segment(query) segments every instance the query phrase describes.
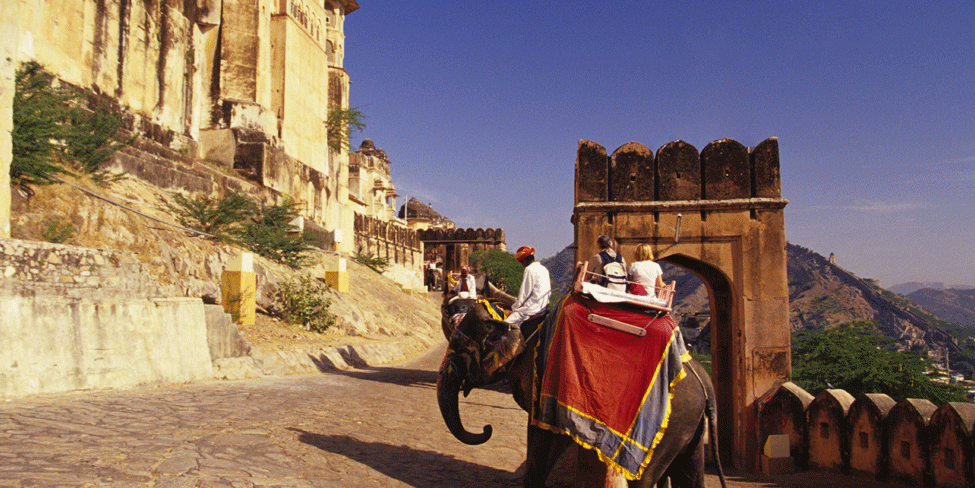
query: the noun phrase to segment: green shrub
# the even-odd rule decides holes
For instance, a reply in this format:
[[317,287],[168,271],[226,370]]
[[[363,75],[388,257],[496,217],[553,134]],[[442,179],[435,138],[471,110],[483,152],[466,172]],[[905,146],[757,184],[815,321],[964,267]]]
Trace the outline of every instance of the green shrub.
[[323,332],[336,323],[336,316],[328,310],[332,302],[328,294],[329,286],[306,274],[302,274],[296,280],[284,283],[280,286],[280,294],[285,312],[285,320],[304,327],[310,331]]
[[295,269],[299,268],[304,262],[306,258],[306,253],[312,249],[305,241],[304,235],[297,228],[290,224],[298,215],[297,204],[287,201],[279,205],[266,203],[262,201],[258,203],[255,214],[244,224],[236,236],[241,242],[255,252],[267,258]]
[[859,322],[829,330],[793,332],[792,337],[792,381],[814,396],[827,388],[839,388],[845,390],[855,397],[868,393],[884,393],[898,401],[908,398],[926,399],[940,405],[953,401],[965,401],[964,391],[954,385],[948,385],[932,381],[925,373],[931,366],[930,360],[912,354],[899,352],[893,349],[895,339],[877,335],[878,325],[872,322]]
[[53,178],[59,174],[71,174],[68,170],[57,164],[54,156],[67,132],[65,125],[68,117],[66,103],[75,97],[54,86],[54,76],[44,70],[42,66],[36,62],[31,61],[20,65],[15,74],[15,91],[12,110],[13,126],[11,135],[12,141],[12,156],[10,175],[12,183],[20,185],[48,185],[57,181]]
[[59,162],[61,158],[69,165],[83,174],[95,175],[98,182],[110,181],[101,169],[111,154],[130,142],[117,140],[116,135],[122,124],[121,114],[108,102],[95,106],[92,111],[87,111],[77,105],[79,94],[69,89],[57,86],[55,77],[44,69],[39,63],[32,61],[20,65],[15,74],[15,91],[13,103],[12,157],[10,173],[12,183],[24,186],[53,184],[59,174],[71,175],[71,171]]
[[337,151],[349,148],[351,135],[362,130],[366,127],[364,122],[365,116],[359,109],[359,107],[351,107],[347,109],[333,107],[329,109],[326,121],[327,139],[329,147]]
[[513,254],[498,250],[490,250],[486,251],[476,251],[470,254],[470,261],[477,270],[486,273],[488,279],[497,286],[506,288],[508,295],[518,296],[524,273],[524,267],[515,259]]
[[388,260],[375,256],[371,253],[364,253],[359,250],[353,258],[353,260],[381,274],[388,268]]
[[56,244],[65,243],[73,237],[75,231],[75,227],[73,223],[69,221],[53,220],[46,221],[42,237],[45,242],[56,243]]
[[257,203],[245,194],[231,190],[223,198],[212,198],[205,196],[201,196],[194,199],[187,198],[178,193],[171,194],[175,204],[169,204],[169,209],[176,214],[176,219],[181,225],[213,235],[225,240],[232,240],[239,234],[244,222],[256,214]]
[[114,152],[132,142],[135,136],[125,141],[117,140],[116,135],[123,125],[122,114],[109,102],[105,101],[95,106],[91,112],[80,109],[74,109],[69,112],[70,128],[65,135],[65,143],[64,152],[74,163],[75,168],[85,174],[101,174],[103,166]]

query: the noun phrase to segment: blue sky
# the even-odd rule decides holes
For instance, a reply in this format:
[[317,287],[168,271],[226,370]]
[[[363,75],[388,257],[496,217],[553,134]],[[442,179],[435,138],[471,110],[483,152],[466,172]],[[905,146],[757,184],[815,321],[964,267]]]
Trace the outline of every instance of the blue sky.
[[387,152],[397,193],[426,202],[461,227],[503,227],[509,249],[532,244],[540,257],[549,257],[572,243],[573,178],[578,139],[589,139],[612,151],[631,140],[654,149],[679,138],[702,150],[709,142],[727,137],[751,147],[771,136],[778,137],[788,240],[826,256],[835,252],[838,265],[862,277],[880,279],[885,286],[915,280],[975,286],[975,1],[922,2],[876,1],[826,2],[691,2],[623,1],[579,2],[529,1],[524,2],[359,0],[361,8],[346,17],[346,69],[351,76],[350,103],[366,114],[366,131],[353,136],[354,147],[367,137]]

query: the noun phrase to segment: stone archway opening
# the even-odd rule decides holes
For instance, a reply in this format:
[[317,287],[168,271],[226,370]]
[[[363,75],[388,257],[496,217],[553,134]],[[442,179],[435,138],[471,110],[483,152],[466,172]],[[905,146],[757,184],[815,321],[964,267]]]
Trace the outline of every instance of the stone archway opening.
[[720,451],[723,459],[730,459],[733,451],[733,420],[735,387],[732,374],[734,370],[732,343],[731,310],[733,305],[731,284],[727,277],[719,270],[702,261],[684,255],[676,254],[658,258],[658,261],[668,263],[686,270],[702,282],[707,291],[709,305],[711,374],[717,397],[718,415],[718,434]]

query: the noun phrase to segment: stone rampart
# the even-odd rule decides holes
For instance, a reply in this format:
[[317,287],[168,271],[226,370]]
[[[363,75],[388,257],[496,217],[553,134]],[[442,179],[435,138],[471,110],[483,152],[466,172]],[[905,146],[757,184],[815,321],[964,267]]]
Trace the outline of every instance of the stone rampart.
[[385,259],[390,263],[411,267],[416,266],[418,270],[422,265],[422,244],[416,231],[395,223],[359,214],[355,214],[355,231],[356,247],[359,252]]
[[[948,403],[938,408],[928,400],[908,399],[898,402],[883,394],[867,394],[855,399],[843,389],[826,390],[814,397],[788,381],[759,403],[759,420],[762,443],[769,435],[784,434],[789,436],[792,457],[800,468],[835,471],[857,476],[901,482],[912,486],[965,487],[975,485],[975,435],[975,405],[967,403]],[[798,419],[802,419],[805,425],[796,425]]]

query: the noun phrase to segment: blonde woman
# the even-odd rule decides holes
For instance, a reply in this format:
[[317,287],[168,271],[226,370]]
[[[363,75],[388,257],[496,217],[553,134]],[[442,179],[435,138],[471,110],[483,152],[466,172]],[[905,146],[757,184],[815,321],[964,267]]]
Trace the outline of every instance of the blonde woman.
[[629,292],[633,294],[648,296],[652,298],[656,298],[656,287],[665,287],[662,275],[662,270],[659,264],[653,261],[654,257],[652,249],[649,244],[642,244],[637,247],[635,255],[635,262],[632,263],[628,271],[629,280],[631,283]]

